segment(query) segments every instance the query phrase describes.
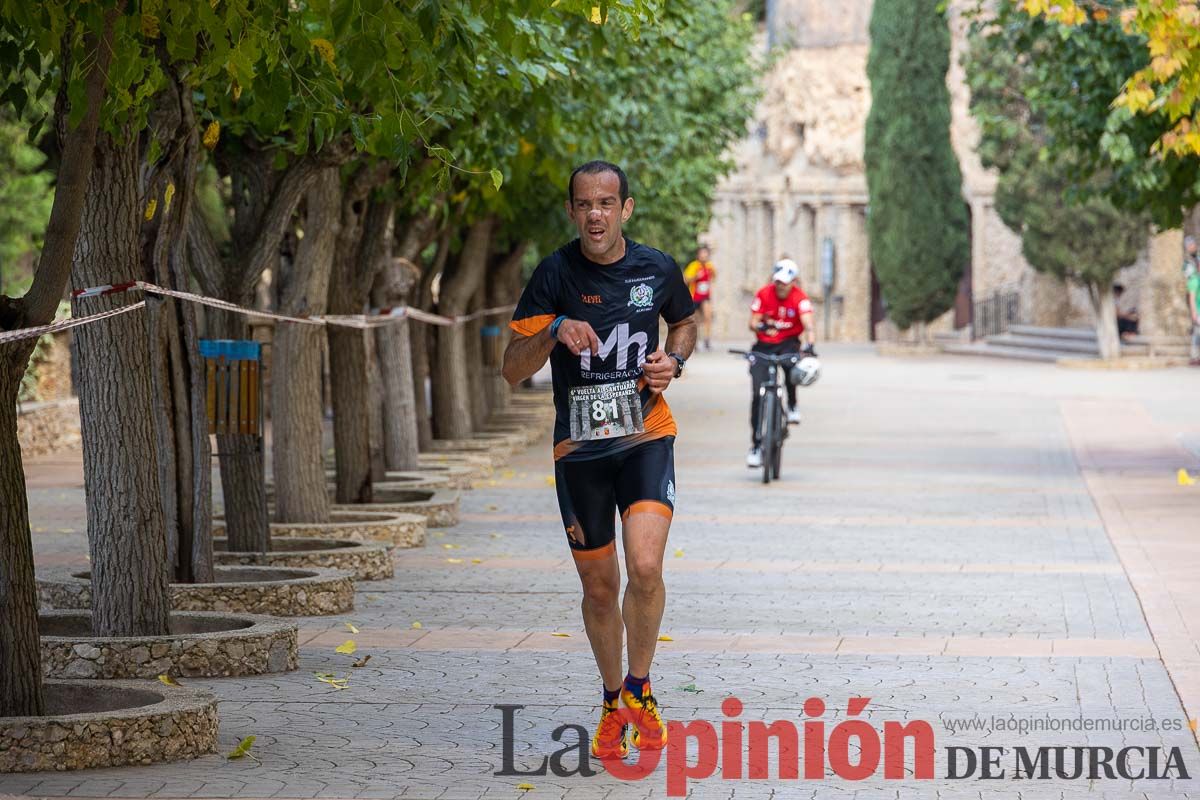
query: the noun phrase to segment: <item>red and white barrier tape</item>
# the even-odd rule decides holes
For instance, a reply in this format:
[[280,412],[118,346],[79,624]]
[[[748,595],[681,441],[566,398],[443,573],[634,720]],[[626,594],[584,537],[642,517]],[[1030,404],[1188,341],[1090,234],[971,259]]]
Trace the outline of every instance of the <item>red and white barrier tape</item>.
[[[136,290],[152,294],[177,298],[248,316],[311,325],[331,325],[363,329],[384,325],[406,318],[438,326],[451,326],[499,314],[511,312],[516,306],[506,306],[483,309],[470,314],[446,317],[408,306],[400,306],[375,310],[368,314],[350,315],[329,315],[310,317],[299,317],[252,309],[219,299],[182,291],[170,289],[146,282],[136,281],[117,284],[107,284],[71,291],[72,299],[84,299],[104,296]],[[0,332],[0,343],[35,337],[124,313],[145,306],[145,300],[138,303],[99,313],[31,328]]]
[[408,318],[435,325],[448,326],[459,324],[495,314],[511,312],[516,306],[507,306],[484,309],[471,314],[448,317],[438,315],[408,306],[402,306],[373,310],[368,314],[346,315],[326,315],[310,317],[299,317],[252,309],[222,300],[188,292],[169,289],[148,282],[136,281],[128,283],[93,287],[72,292],[72,297],[82,298],[107,295],[132,290],[140,290],[148,293],[178,298],[245,315],[298,323],[319,325],[326,324],[358,328],[364,328],[389,323],[402,318]]
[[146,301],[140,301],[133,304],[86,316],[73,318],[35,327],[0,332],[0,344],[19,340],[39,337],[45,334],[67,329],[103,319],[120,315],[144,307]]

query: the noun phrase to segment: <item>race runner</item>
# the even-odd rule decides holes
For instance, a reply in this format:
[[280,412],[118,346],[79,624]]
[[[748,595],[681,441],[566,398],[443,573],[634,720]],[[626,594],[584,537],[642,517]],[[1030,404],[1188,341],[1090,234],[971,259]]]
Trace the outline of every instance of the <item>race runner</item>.
[[[556,411],[554,449],[556,490],[565,531],[583,589],[582,618],[603,683],[601,717],[590,747],[597,758],[621,758],[627,753],[626,722],[632,722],[631,743],[641,749],[660,749],[667,743],[666,727],[653,694],[649,677],[665,603],[663,558],[675,501],[673,446],[677,428],[662,392],[680,375],[697,339],[693,303],[679,267],[670,256],[624,237],[621,228],[635,210],[625,173],[615,164],[595,160],[578,167],[571,176],[566,209],[580,236],[541,261],[522,294],[510,326],[514,333],[503,357],[503,375],[511,385],[530,377],[550,359]],[[628,587],[619,606],[620,573],[615,546],[615,512],[620,512]],[[665,349],[658,347],[659,316],[669,325]],[[627,633],[629,669],[622,680],[622,641]],[[617,715],[618,699],[629,711]]]
[[688,285],[703,328],[703,341],[705,349],[711,351],[711,338],[713,318],[713,309],[712,294],[716,276],[716,269],[710,259],[710,249],[703,244],[697,249],[696,258],[684,268],[684,278]]

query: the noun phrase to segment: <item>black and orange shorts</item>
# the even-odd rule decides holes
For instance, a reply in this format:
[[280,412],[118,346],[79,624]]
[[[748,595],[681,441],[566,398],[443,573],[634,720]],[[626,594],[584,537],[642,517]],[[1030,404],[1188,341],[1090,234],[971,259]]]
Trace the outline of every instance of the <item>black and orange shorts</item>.
[[667,436],[596,458],[584,460],[559,460],[555,462],[555,486],[564,527],[574,556],[578,559],[605,557],[615,546],[616,513],[624,520],[629,514],[643,512],[655,513],[670,519],[674,512],[675,484],[673,448],[674,436]]

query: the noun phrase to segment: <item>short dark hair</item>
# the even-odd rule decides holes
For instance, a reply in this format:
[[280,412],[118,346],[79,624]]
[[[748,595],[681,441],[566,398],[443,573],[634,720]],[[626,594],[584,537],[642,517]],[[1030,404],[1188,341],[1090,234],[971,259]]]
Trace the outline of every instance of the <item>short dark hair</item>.
[[601,160],[593,160],[576,167],[571,174],[568,186],[568,200],[573,206],[574,198],[574,180],[578,174],[599,174],[607,172],[612,172],[618,177],[620,202],[624,204],[629,195],[627,176],[619,166],[613,163]]

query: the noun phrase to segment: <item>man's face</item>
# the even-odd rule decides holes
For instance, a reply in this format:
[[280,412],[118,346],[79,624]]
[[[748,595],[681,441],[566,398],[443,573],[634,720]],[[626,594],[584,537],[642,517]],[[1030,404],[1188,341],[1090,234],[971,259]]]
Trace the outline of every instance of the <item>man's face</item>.
[[697,253],[697,259],[702,262],[707,262],[710,257],[710,251],[706,248],[700,248]]
[[794,285],[795,281],[784,282],[778,281],[774,281],[774,285],[777,297],[780,299],[786,298]]
[[575,177],[573,189],[573,201],[567,201],[567,212],[577,227],[583,252],[586,257],[599,263],[608,263],[620,256],[622,240],[622,225],[632,214],[634,203],[633,198],[627,198],[623,205],[620,198],[620,182],[618,176],[611,171],[592,174],[580,174]]

